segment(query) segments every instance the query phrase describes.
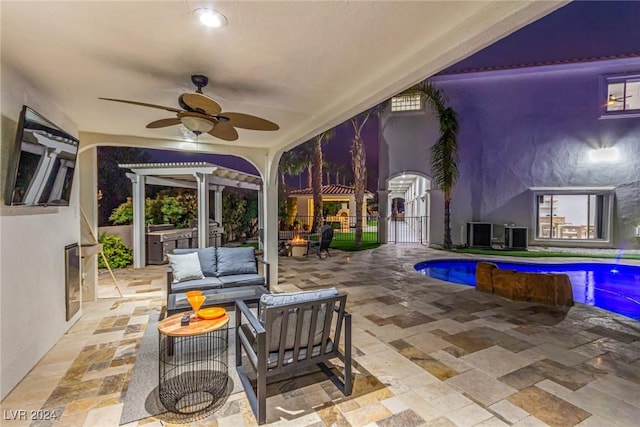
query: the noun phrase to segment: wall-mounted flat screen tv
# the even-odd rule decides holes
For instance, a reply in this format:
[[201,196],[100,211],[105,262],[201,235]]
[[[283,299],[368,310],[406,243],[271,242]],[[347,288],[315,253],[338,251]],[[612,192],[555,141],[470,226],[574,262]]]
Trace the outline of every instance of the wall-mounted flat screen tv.
[[14,157],[7,179],[5,204],[10,205],[69,206],[74,173],[79,143],[78,140],[27,106],[23,106],[18,124]]

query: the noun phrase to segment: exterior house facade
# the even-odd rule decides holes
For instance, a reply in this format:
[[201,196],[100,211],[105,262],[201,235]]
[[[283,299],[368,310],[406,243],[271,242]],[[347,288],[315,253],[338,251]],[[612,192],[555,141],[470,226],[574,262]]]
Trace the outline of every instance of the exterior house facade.
[[[451,211],[452,240],[454,244],[469,244],[467,222],[484,222],[493,224],[493,243],[502,244],[504,240],[504,225],[526,227],[529,245],[618,248],[640,248],[640,55],[627,55],[619,58],[550,64],[505,69],[481,70],[438,75],[429,79],[445,93],[458,116],[459,178],[453,192]],[[380,170],[379,183],[381,216],[391,216],[391,187],[403,173],[424,177],[428,182],[430,174],[430,148],[439,136],[438,123],[423,101],[415,111],[393,111],[390,106],[381,121]],[[425,189],[418,196],[428,195],[429,205],[425,206],[428,218],[430,243],[443,243],[443,195],[436,189]],[[407,193],[406,201],[417,194],[413,186]]]
[[[326,217],[324,221],[337,222],[341,224],[340,228],[347,232],[351,226],[355,226],[356,216],[356,207],[355,192],[354,188],[348,186],[335,184],[321,186],[321,194],[323,202],[337,202],[341,203],[341,209],[333,216]],[[292,190],[288,197],[296,199],[297,211],[297,216],[310,219],[314,216],[313,195],[313,189],[311,188]],[[367,201],[373,199],[373,195],[370,191],[365,191],[362,208],[363,223],[366,224],[367,216]]]

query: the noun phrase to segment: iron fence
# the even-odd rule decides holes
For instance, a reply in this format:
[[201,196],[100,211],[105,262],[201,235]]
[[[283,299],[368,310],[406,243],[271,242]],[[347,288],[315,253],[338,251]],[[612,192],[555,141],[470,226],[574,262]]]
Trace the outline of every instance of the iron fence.
[[[310,238],[313,240],[319,236],[319,230],[312,230],[313,220],[313,216],[296,216],[280,223],[279,238],[282,240],[295,238],[297,236],[307,239]],[[356,221],[356,216],[326,216],[323,220],[323,224],[329,224],[334,230],[334,241],[355,241]],[[363,223],[363,229],[362,242],[379,242],[378,229],[378,217],[369,217]]]
[[423,244],[428,243],[428,216],[423,216],[409,217],[402,215],[394,215],[388,219],[388,236],[387,241],[390,243],[418,243]]

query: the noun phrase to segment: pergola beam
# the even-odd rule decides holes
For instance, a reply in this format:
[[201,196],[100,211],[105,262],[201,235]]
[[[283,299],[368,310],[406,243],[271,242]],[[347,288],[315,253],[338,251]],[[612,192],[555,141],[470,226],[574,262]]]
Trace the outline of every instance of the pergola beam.
[[[162,186],[182,188],[197,189],[198,187],[197,182],[188,181],[177,179],[165,178],[150,176],[146,176],[146,183],[149,185],[157,185]],[[209,191],[215,191],[219,189],[219,186],[211,184],[209,184]]]

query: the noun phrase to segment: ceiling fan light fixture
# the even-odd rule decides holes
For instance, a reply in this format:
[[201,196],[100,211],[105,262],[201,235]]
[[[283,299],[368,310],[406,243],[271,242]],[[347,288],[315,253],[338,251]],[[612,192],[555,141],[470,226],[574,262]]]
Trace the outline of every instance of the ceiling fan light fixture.
[[194,11],[194,13],[199,19],[200,23],[208,27],[215,28],[219,28],[227,25],[228,21],[226,17],[222,14],[212,9],[204,8],[199,8]]
[[203,133],[207,133],[213,129],[215,124],[213,121],[205,119],[200,117],[190,116],[184,116],[179,118],[184,126],[196,135],[199,135]]

